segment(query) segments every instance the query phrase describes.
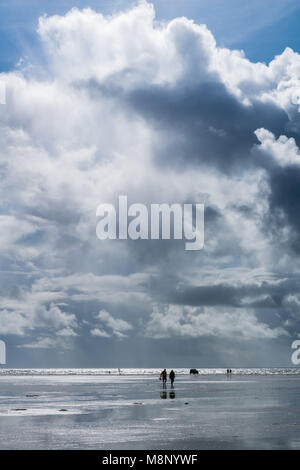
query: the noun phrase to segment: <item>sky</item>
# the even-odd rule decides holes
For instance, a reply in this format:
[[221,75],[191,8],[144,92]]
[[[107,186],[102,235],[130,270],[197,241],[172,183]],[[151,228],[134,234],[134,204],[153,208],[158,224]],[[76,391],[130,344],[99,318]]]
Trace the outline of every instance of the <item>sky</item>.
[[[239,0],[154,0],[156,19],[163,21],[169,21],[177,17],[186,17],[200,24],[206,24],[216,38],[218,45],[245,50],[247,57],[253,61],[260,61],[269,62],[275,55],[280,54],[287,46],[299,51],[299,36],[297,32],[300,19],[300,5],[293,0],[267,0],[262,1],[256,0],[246,3]],[[0,52],[0,71],[6,71],[12,69],[18,62],[21,56],[36,57],[40,46],[36,33],[39,17],[45,15],[66,14],[71,8],[92,8],[104,14],[110,14],[127,9],[137,2],[131,0],[1,0],[0,5],[0,38],[2,46]]]
[[[299,305],[300,229],[298,210],[300,199],[300,48],[298,31],[300,10],[296,2],[285,0],[275,2],[205,1],[162,0],[153,2],[12,0],[0,2],[0,84],[6,103],[0,105],[0,339],[7,343],[7,367],[256,367],[291,366],[292,342],[300,337]],[[99,240],[96,235],[96,209],[100,203],[116,204],[120,195],[127,195],[129,203],[197,203],[205,205],[205,244],[202,251],[186,251],[182,240]]]

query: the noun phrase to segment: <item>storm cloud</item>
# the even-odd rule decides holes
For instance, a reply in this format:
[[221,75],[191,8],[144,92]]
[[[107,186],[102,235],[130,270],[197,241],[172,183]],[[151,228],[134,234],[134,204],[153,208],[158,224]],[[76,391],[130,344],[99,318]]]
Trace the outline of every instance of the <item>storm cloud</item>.
[[[136,7],[107,17],[90,9],[74,9],[65,15],[40,18],[37,32],[43,56],[0,76],[6,90],[6,105],[1,105],[0,122],[0,197],[0,241],[1,273],[0,334],[14,349],[14,365],[32,361],[37,365],[95,365],[117,364],[121,366],[158,365],[160,355],[168,364],[176,356],[179,366],[188,365],[193,355],[201,357],[202,364],[224,365],[238,355],[246,365],[257,364],[261,352],[263,363],[288,362],[291,340],[300,333],[299,314],[300,223],[298,215],[300,198],[300,135],[298,102],[300,55],[288,48],[268,64],[250,62],[243,52],[219,47],[208,28],[182,17],[168,22],[157,22],[152,4],[140,2]],[[197,253],[186,252],[180,240],[98,240],[96,236],[96,208],[101,203],[117,203],[119,195],[127,195],[129,203],[205,203],[205,248]]]

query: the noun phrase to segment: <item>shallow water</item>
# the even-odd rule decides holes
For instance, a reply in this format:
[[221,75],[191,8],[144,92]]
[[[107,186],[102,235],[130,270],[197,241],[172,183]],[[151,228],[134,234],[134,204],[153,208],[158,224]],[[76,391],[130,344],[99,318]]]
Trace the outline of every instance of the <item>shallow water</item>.
[[277,375],[257,376],[233,375],[230,379],[223,375],[216,375],[192,377],[185,375],[177,376],[173,389],[168,383],[165,389],[155,375],[59,375],[14,376],[0,375],[0,449],[7,449],[290,449],[300,449],[300,375],[287,376]]
[[[55,368],[33,369],[29,368],[25,369],[9,368],[0,368],[0,376],[5,375],[21,376],[50,375],[61,376],[72,375],[119,375],[120,373],[123,375],[159,375],[162,369],[154,368],[124,368],[120,369],[98,368],[72,368],[68,369],[64,368]],[[300,375],[300,367],[286,367],[276,368],[272,368],[238,368],[232,369],[233,375]],[[200,375],[222,375],[226,374],[226,369],[222,368],[202,368],[196,367]],[[190,368],[177,368],[173,367],[177,375],[189,375]]]

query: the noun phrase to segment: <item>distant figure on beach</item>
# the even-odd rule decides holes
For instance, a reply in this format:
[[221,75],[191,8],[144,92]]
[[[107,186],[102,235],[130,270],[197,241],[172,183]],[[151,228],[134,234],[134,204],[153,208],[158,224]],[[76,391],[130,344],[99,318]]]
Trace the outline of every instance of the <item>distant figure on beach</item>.
[[162,382],[165,383],[166,383],[167,379],[167,372],[165,368],[161,373],[160,376],[160,380],[164,381]]
[[172,369],[169,375],[169,378],[171,382],[171,386],[173,386],[173,383],[175,379],[175,373]]
[[193,375],[198,375],[199,373],[199,371],[197,369],[193,368],[191,369],[190,370],[190,374]]
[[121,375],[121,371],[119,367],[118,370],[119,375]]

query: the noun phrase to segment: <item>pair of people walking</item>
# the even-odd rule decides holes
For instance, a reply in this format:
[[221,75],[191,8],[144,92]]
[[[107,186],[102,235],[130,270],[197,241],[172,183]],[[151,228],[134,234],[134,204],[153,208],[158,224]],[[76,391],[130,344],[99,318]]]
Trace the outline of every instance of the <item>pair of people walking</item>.
[[[167,379],[167,370],[165,369],[161,372],[160,376],[160,380],[162,380],[164,384],[166,383]],[[175,378],[175,373],[172,369],[169,374],[169,378],[171,382],[171,385],[173,385]]]

